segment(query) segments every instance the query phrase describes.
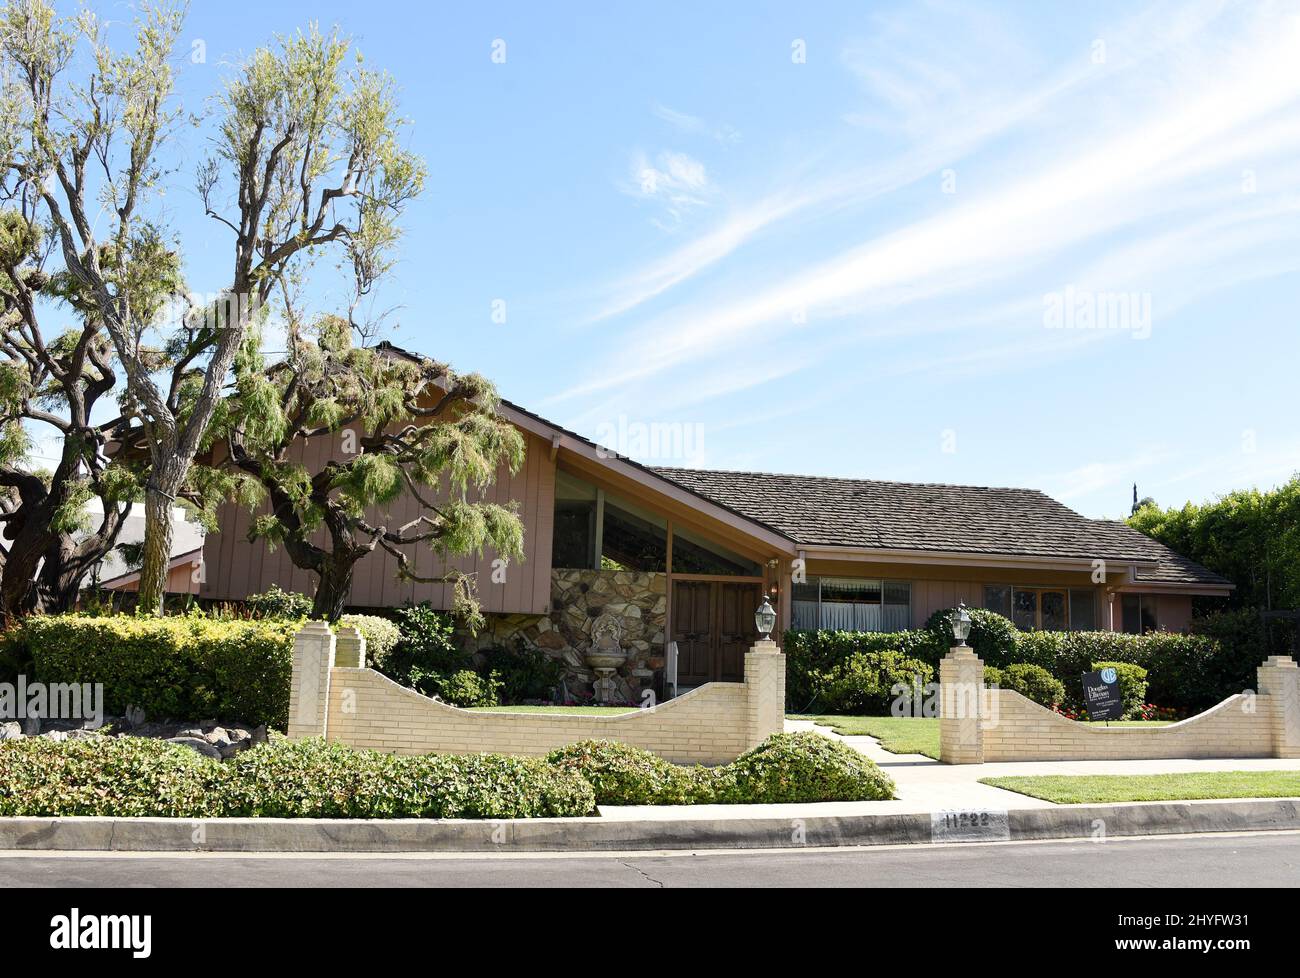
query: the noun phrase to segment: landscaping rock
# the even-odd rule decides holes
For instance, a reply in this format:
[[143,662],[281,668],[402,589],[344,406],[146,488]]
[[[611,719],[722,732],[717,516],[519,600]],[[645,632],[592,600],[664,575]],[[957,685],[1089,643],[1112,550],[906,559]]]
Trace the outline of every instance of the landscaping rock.
[[138,707],[128,706],[124,718],[127,725],[133,729],[140,727],[146,722],[147,717],[145,711]]
[[266,725],[264,724],[254,729],[251,736],[250,743],[254,745],[266,743],[268,740],[268,731]]
[[219,750],[200,737],[177,736],[179,737],[169,738],[167,742],[189,747],[204,756],[219,760],[223,757]]
[[21,728],[24,736],[36,736],[40,734],[42,729],[42,720],[38,717],[26,717],[21,722]]
[[23,735],[21,724],[15,721],[8,721],[0,724],[0,741],[15,739],[21,739]]

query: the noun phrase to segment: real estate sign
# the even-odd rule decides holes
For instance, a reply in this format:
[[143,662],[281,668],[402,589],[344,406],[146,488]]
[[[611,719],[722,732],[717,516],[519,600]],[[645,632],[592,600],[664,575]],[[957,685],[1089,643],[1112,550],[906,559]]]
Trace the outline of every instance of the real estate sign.
[[1082,679],[1084,694],[1084,703],[1090,720],[1117,720],[1121,718],[1123,710],[1122,698],[1117,674],[1114,668],[1108,667],[1101,670],[1084,673]]

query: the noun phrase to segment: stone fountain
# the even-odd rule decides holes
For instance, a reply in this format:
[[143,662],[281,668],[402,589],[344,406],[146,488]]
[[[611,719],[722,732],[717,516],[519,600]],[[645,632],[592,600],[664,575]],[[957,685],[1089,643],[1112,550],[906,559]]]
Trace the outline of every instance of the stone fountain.
[[591,643],[584,655],[584,663],[596,673],[593,689],[595,702],[605,704],[615,702],[618,698],[618,684],[614,677],[618,668],[626,662],[627,654],[621,645],[621,626],[617,616],[606,612],[595,619],[590,628]]

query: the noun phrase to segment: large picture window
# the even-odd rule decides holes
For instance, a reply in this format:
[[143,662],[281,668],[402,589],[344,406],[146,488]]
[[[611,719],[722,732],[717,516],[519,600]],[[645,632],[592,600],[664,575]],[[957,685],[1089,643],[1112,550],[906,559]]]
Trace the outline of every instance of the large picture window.
[[826,578],[814,578],[805,584],[796,584],[793,589],[792,627],[796,629],[889,632],[906,630],[911,627],[910,582],[852,578]]
[[1048,631],[1079,630],[1092,630],[1096,628],[1096,602],[1094,590],[1086,589],[1024,587],[1000,585],[984,585],[983,607],[1009,618],[1022,631],[1044,630]]
[[1133,594],[1121,594],[1122,626],[1124,633],[1142,634],[1158,629],[1157,599],[1155,595]]

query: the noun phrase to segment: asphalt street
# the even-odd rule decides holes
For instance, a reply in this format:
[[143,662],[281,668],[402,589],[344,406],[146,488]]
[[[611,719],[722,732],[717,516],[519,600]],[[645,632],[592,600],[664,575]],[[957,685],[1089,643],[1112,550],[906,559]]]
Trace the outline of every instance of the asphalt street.
[[1253,833],[1091,841],[729,852],[520,855],[297,855],[0,853],[0,890],[16,887],[372,887],[848,887],[1041,886],[1235,887],[1300,886],[1300,833]]

